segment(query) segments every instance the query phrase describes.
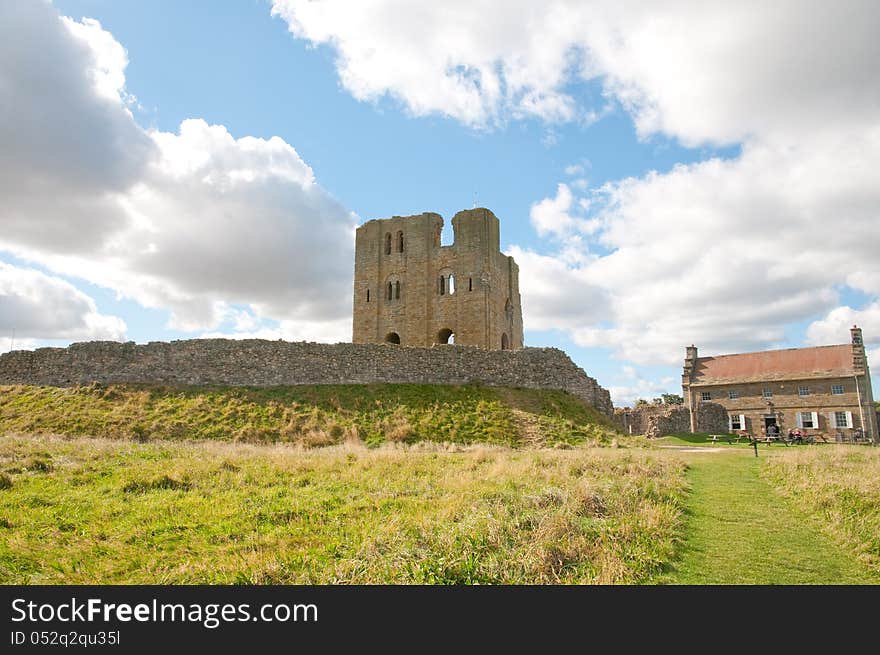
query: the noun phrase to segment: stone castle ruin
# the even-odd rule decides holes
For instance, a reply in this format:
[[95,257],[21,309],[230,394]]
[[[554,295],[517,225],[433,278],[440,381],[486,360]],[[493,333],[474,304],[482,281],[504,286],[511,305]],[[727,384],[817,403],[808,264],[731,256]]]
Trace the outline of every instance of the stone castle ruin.
[[387,343],[421,347],[452,343],[494,350],[515,350],[523,347],[523,328],[518,279],[518,267],[513,258],[500,253],[500,227],[498,218],[487,208],[459,211],[453,218],[454,244],[441,246],[442,217],[436,213],[372,220],[358,228],[356,239],[353,315],[353,342],[358,343]]
[[77,343],[65,348],[41,348],[34,351],[16,351],[0,355],[0,384],[63,386],[130,383],[147,384],[257,386],[292,385],[403,383],[438,384],[466,384],[564,390],[611,417],[613,410],[610,394],[560,350],[553,348],[524,348],[517,264],[499,251],[499,221],[489,209],[462,210],[452,219],[456,240],[450,247],[439,244],[443,218],[433,213],[369,221],[357,230],[353,313],[354,343],[328,344],[259,340],[197,339],[145,344],[102,342]]

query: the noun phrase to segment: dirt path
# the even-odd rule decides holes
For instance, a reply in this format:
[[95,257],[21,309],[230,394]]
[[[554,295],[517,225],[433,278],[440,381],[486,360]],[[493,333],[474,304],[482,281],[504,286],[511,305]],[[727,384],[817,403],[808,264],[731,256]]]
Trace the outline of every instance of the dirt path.
[[678,584],[877,584],[880,580],[852,556],[835,545],[814,520],[799,510],[796,504],[784,498],[758,475],[761,460],[740,450],[723,453],[706,453],[682,452],[681,457],[687,457],[690,467],[689,478],[692,488],[688,509],[686,542],[681,557],[670,571],[658,578],[656,582]]

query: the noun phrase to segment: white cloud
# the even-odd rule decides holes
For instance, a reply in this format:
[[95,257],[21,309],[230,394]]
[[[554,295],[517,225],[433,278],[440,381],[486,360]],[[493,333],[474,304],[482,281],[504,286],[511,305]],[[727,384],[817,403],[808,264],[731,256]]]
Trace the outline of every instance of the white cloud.
[[860,310],[847,306],[841,306],[832,310],[823,318],[813,322],[807,327],[807,341],[814,345],[824,345],[850,342],[850,328],[855,325],[861,327],[866,346],[871,345],[880,346],[880,300],[877,300]]
[[349,342],[351,337],[351,318],[326,321],[307,321],[285,320],[280,322],[277,327],[253,325],[250,329],[242,329],[238,326],[232,331],[217,331],[202,333],[199,338],[258,339],[319,342],[326,343],[334,343]]
[[[877,128],[805,138],[800,145],[747,144],[737,159],[708,161],[608,184],[590,195],[591,217],[602,225],[595,236],[606,252],[593,256],[585,246],[573,247],[576,231],[553,256],[526,255],[520,262],[523,280],[541,279],[542,285],[523,284],[526,325],[533,325],[532,306],[538,306],[540,324],[562,326],[580,345],[613,347],[620,357],[639,363],[679,363],[685,344],[696,343],[707,353],[761,349],[786,344],[786,326],[830,312],[838,305],[837,289],[845,285],[876,297],[877,290],[869,284],[880,272],[873,245],[880,242],[880,226],[876,210],[880,203],[880,121]],[[561,236],[581,224],[568,220],[570,209],[576,205],[574,195],[561,184],[556,196],[537,203],[539,233]],[[875,305],[858,316],[849,313],[830,330],[831,316],[811,330],[811,338],[845,343],[851,323],[861,320],[872,334],[877,311]],[[607,297],[608,313],[573,312],[572,306],[594,296]],[[585,255],[579,263],[571,249]]]
[[128,112],[124,70],[128,60],[123,47],[96,21],[61,18],[49,4],[38,3],[4,3],[0,9],[4,38],[0,40],[0,89],[17,99],[0,105],[0,194],[0,248],[59,272],[107,287],[146,306],[170,309],[172,327],[191,331],[216,329],[232,306],[246,305],[258,317],[293,321],[311,335],[315,327],[350,315],[350,283],[355,217],[319,186],[310,167],[280,138],[233,137],[224,127],[196,119],[182,121],[178,134],[143,130]]
[[687,0],[659,3],[642,0],[550,0],[540,3],[523,0],[450,0],[440,3],[375,0],[368,2],[273,0],[273,12],[285,20],[294,36],[335,49],[340,83],[359,100],[374,100],[386,94],[400,100],[415,116],[438,112],[474,126],[490,125],[511,117],[536,116],[551,122],[579,118],[597,111],[576,105],[570,83],[585,79],[601,79],[607,96],[614,97],[631,112],[642,135],[662,131],[688,143],[740,141],[759,133],[799,134],[824,122],[842,118],[869,121],[880,99],[880,68],[867,64],[880,59],[880,42],[876,39],[879,7],[869,0],[831,2],[795,0],[693,3]]
[[16,267],[0,261],[0,345],[12,338],[13,330],[16,336],[16,350],[33,347],[37,339],[87,340],[92,339],[118,340],[124,337],[127,327],[120,318],[99,313],[94,300],[68,282],[57,277],[47,275],[34,269]]
[[[653,380],[634,373],[632,369],[621,376],[626,379],[626,384],[610,384],[608,389],[615,406],[633,406],[637,400],[642,399],[649,401],[659,397],[671,388],[675,388],[675,381],[669,377],[664,377],[658,380]],[[674,392],[680,394],[680,388]]]
[[576,232],[584,234],[591,234],[598,226],[597,221],[588,221],[575,215],[580,208],[574,202],[574,197],[568,185],[561,182],[557,188],[557,194],[555,198],[546,198],[532,205],[530,211],[530,219],[539,236],[545,236],[564,237]]

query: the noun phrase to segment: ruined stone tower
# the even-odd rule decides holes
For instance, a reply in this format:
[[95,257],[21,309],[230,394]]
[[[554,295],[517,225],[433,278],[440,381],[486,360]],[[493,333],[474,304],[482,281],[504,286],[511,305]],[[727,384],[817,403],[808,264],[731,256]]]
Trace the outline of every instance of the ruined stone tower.
[[358,343],[392,343],[410,346],[429,347],[436,344],[453,343],[491,349],[518,349],[524,346],[517,263],[500,252],[499,220],[489,209],[477,208],[458,212],[453,218],[454,244],[441,247],[442,217],[436,213],[372,220],[357,228],[356,241],[353,314],[353,342]]

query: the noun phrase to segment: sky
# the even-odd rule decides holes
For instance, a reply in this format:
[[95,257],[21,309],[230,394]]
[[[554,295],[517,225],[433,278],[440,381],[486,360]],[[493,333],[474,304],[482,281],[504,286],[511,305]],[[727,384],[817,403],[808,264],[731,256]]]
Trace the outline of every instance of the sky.
[[872,1],[677,2],[553,0],[339,1],[6,0],[0,11],[0,352],[97,339],[153,341],[214,336],[338,342],[350,340],[354,229],[369,219],[432,211],[446,218],[473,206],[489,207],[501,220],[502,249],[518,261],[526,346],[561,347],[621,405],[679,391],[685,345],[697,344],[701,356],[847,342],[853,323],[863,328],[870,363],[880,361],[880,44],[880,5]]

